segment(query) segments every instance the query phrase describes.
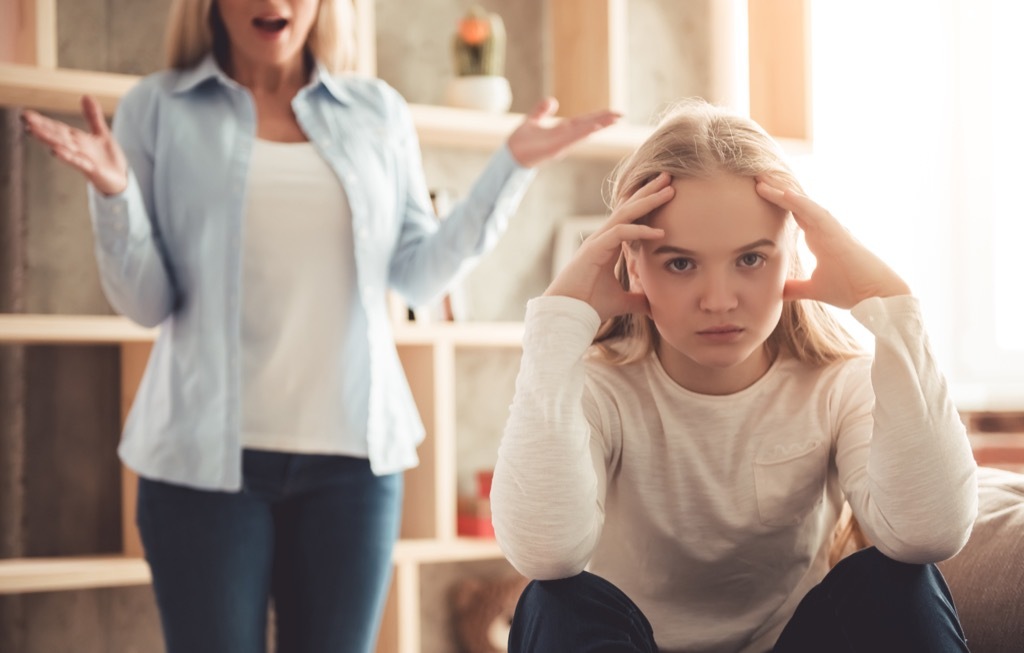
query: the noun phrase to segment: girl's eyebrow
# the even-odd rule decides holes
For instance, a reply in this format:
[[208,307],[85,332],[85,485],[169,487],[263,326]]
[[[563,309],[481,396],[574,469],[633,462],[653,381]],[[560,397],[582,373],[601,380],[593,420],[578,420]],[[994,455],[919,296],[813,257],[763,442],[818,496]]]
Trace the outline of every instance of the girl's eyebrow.
[[[664,254],[674,254],[686,256],[695,256],[697,252],[683,248],[677,247],[670,245],[663,245],[654,250],[653,255]],[[772,239],[764,238],[738,248],[733,253],[739,253],[763,247],[775,248],[778,246]]]

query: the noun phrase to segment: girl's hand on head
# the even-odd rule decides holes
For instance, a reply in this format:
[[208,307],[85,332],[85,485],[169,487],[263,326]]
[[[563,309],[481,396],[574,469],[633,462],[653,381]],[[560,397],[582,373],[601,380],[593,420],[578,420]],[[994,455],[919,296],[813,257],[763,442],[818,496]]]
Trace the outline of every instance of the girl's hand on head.
[[538,103],[508,139],[508,146],[513,156],[519,164],[525,167],[534,167],[546,161],[557,158],[566,152],[569,147],[591,134],[616,122],[620,116],[616,111],[602,110],[576,117],[559,120],[548,125],[558,108],[558,101],[551,96]]
[[82,96],[82,111],[90,127],[90,132],[79,130],[59,121],[51,119],[31,110],[22,111],[22,120],[27,132],[48,147],[57,158],[78,170],[104,195],[113,195],[121,192],[127,187],[128,171],[127,162],[122,150],[110,132],[98,102],[90,96]]
[[616,209],[600,228],[586,239],[563,270],[557,275],[544,294],[548,296],[568,296],[587,302],[597,311],[602,321],[618,315],[630,313],[649,314],[650,309],[646,296],[641,293],[624,291],[615,274],[615,266],[625,242],[664,237],[664,230],[636,223],[636,221],[670,200],[675,195],[670,176],[663,173],[639,189]]
[[786,282],[784,296],[786,300],[809,299],[820,301],[842,308],[851,308],[861,301],[871,297],[883,297],[912,294],[909,287],[890,267],[853,237],[851,233],[826,210],[804,195],[766,178],[759,178],[755,188],[762,198],[792,213],[797,223],[804,233],[807,246],[817,259],[817,264],[809,279],[791,279]]

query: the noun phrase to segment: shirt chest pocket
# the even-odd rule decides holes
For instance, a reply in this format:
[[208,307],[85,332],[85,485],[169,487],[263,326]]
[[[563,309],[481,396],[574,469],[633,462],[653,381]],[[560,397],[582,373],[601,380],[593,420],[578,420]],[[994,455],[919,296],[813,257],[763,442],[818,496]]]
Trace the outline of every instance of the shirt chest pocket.
[[828,450],[821,441],[805,441],[784,444],[776,443],[759,452],[753,463],[756,496],[759,514],[762,523],[769,526],[790,526],[798,524],[818,505],[823,501],[827,474]]

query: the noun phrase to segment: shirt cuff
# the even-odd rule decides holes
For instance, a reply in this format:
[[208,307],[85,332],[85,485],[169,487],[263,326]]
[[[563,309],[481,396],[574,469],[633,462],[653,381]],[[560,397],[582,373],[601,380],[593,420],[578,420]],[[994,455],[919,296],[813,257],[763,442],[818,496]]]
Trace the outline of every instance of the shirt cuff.
[[532,299],[527,303],[524,336],[524,347],[538,347],[549,352],[568,351],[570,356],[578,357],[591,345],[601,323],[598,313],[587,303],[581,300],[564,296],[543,296]]
[[909,294],[887,297],[872,297],[861,301],[851,309],[851,313],[855,319],[868,329],[873,334],[877,336],[894,329],[904,331],[909,328],[919,331],[923,329],[923,324],[919,299]]
[[109,253],[116,254],[123,252],[131,240],[143,238],[148,234],[148,224],[132,225],[132,215],[144,215],[142,198],[135,178],[129,169],[127,186],[122,192],[112,195],[105,195],[89,184],[89,198],[94,231],[101,248]]

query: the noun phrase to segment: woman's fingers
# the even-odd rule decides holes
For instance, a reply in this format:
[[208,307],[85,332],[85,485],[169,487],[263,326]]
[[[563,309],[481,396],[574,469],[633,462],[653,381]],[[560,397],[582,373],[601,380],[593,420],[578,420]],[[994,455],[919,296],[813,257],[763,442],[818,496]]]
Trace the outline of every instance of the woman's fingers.
[[82,112],[88,123],[93,134],[97,136],[104,137],[109,134],[109,128],[99,103],[91,95],[83,95],[81,100]]
[[27,132],[40,141],[51,148],[59,144],[61,140],[57,122],[31,110],[25,110],[22,114],[22,120]]
[[538,121],[553,116],[558,110],[559,104],[556,98],[552,97],[546,97],[539,101],[531,110],[527,115],[527,120],[533,120]]

